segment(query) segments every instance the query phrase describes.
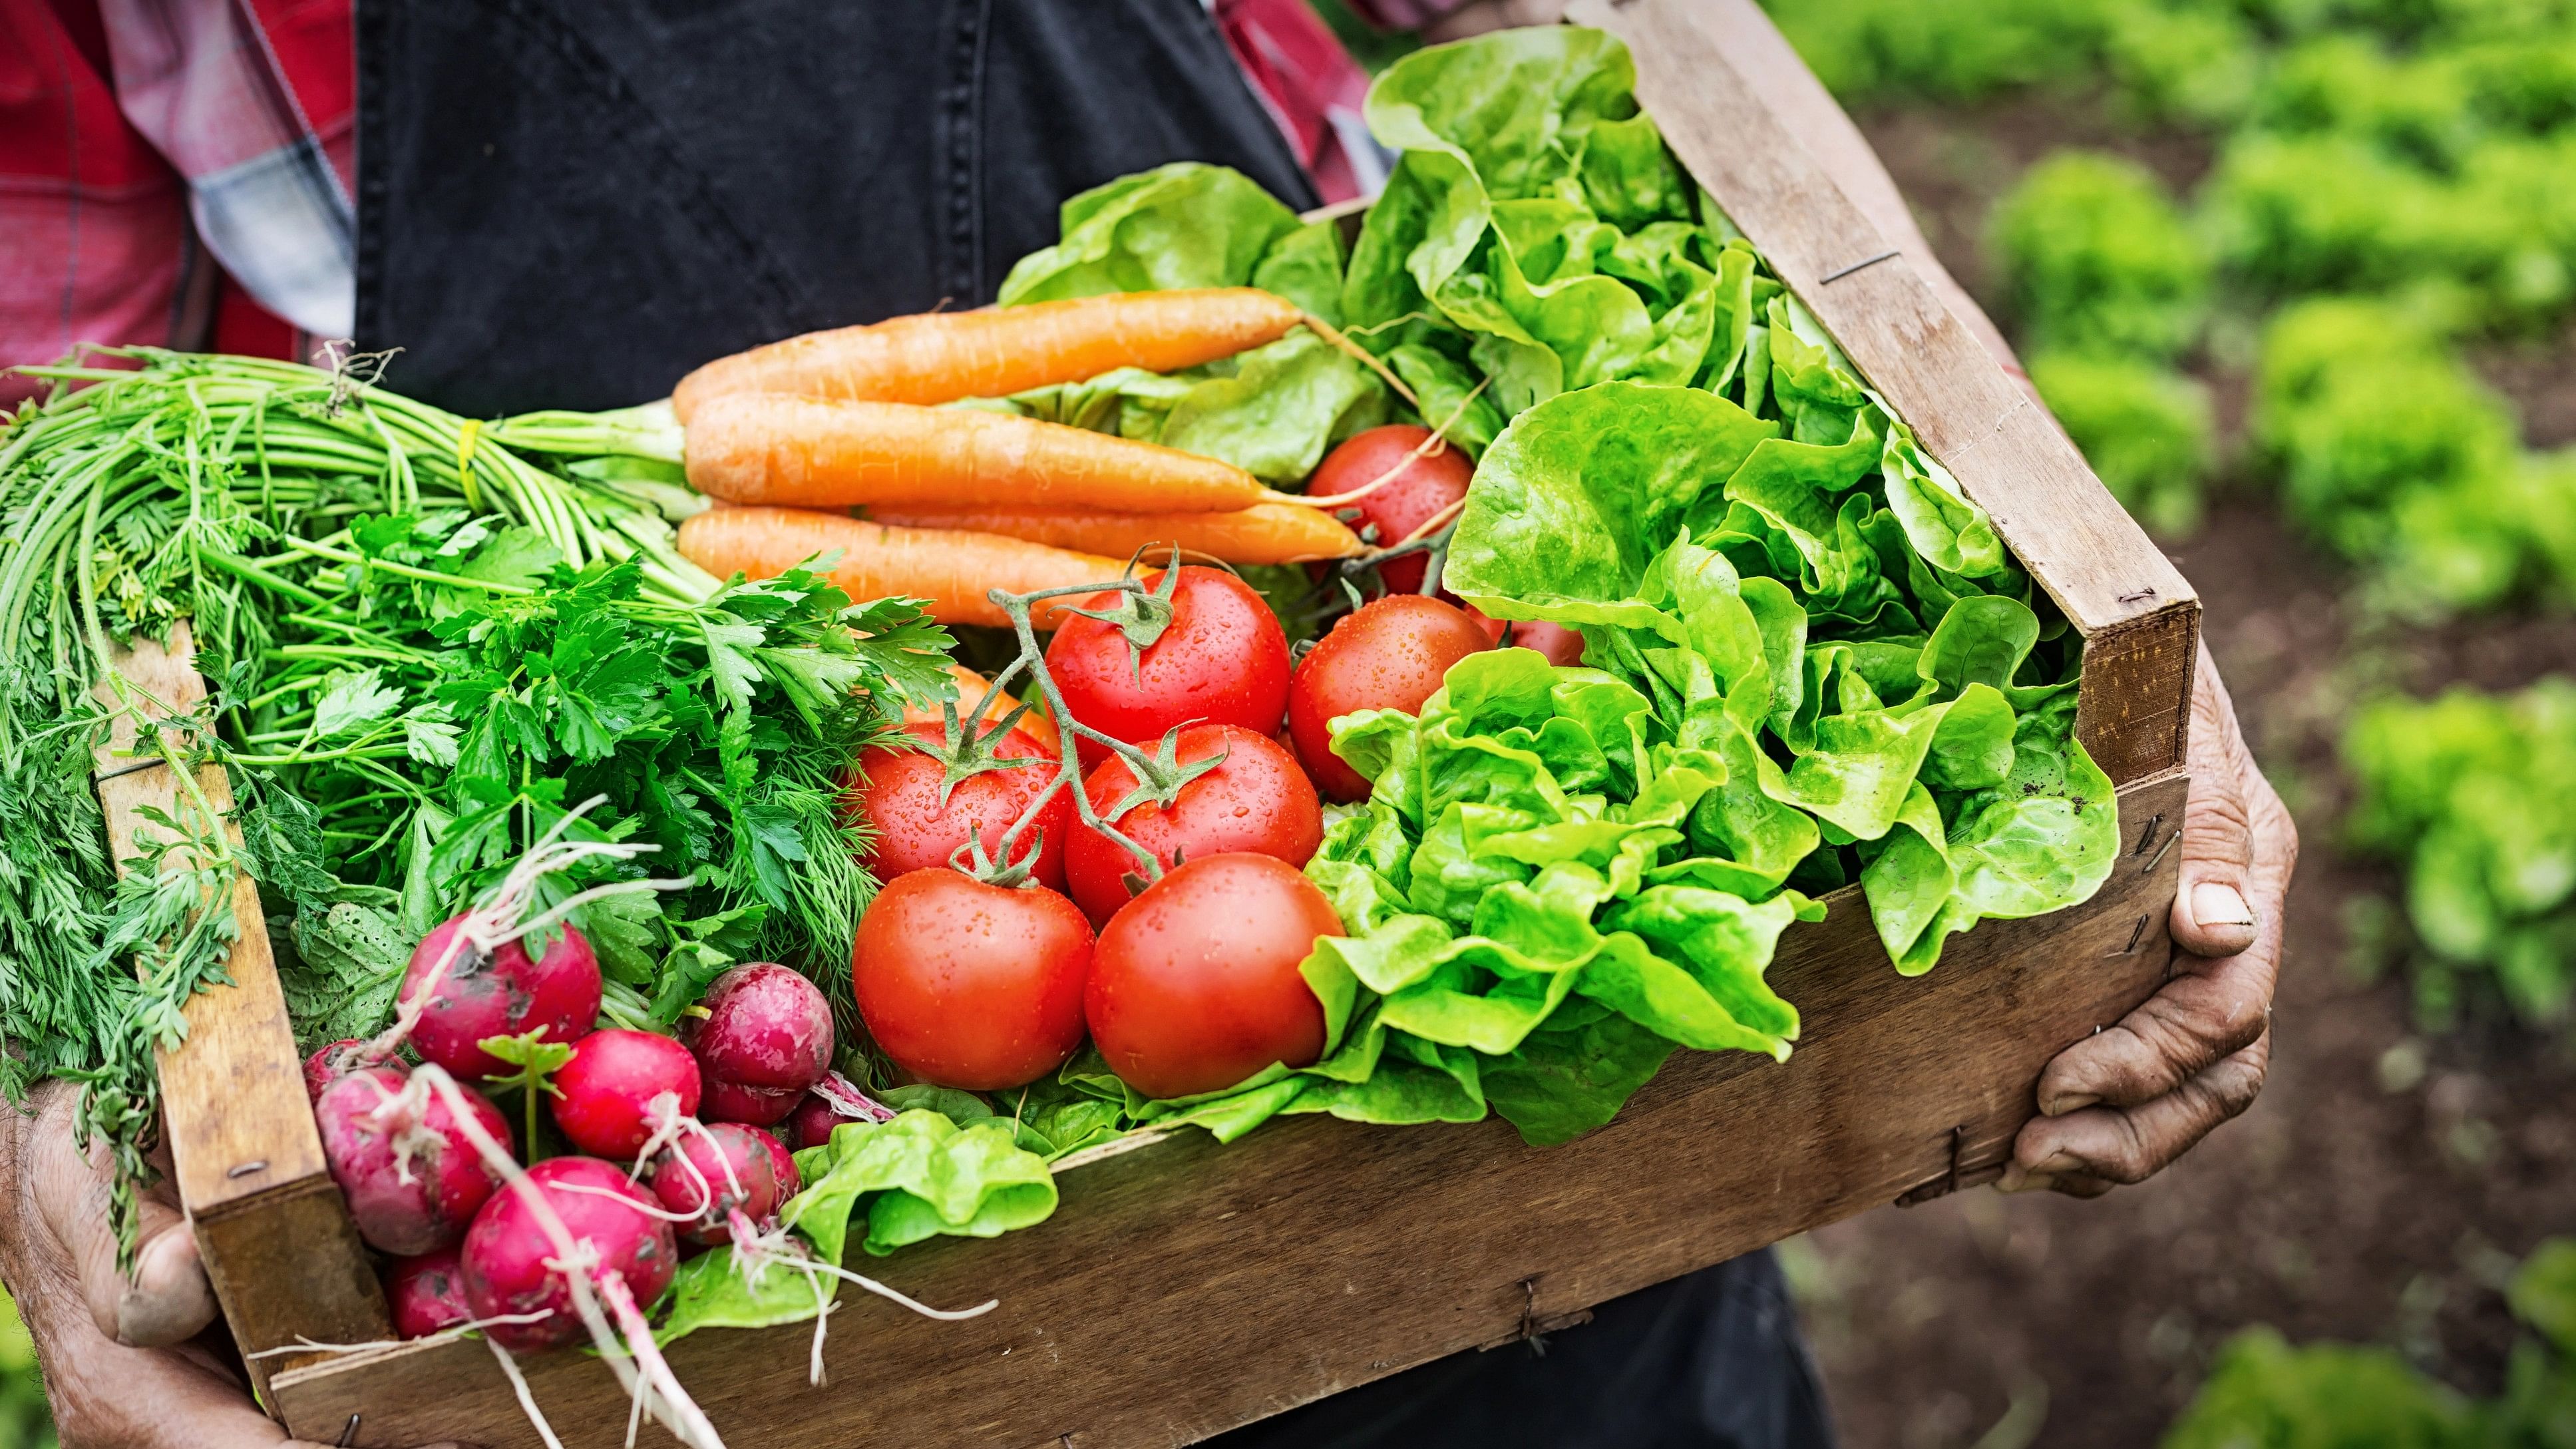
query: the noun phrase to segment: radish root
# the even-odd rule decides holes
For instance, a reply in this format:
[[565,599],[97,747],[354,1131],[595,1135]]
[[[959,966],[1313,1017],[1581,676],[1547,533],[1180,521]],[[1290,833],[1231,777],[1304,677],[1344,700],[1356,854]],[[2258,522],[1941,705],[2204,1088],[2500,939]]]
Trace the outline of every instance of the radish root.
[[[451,1075],[432,1063],[414,1069],[414,1080],[424,1082],[445,1101],[465,1136],[520,1200],[557,1253],[545,1265],[564,1277],[573,1305],[601,1358],[632,1397],[650,1381],[659,1400],[648,1406],[654,1417],[691,1449],[724,1449],[723,1442],[653,1348],[651,1331],[616,1271],[598,1272],[596,1250],[575,1240],[543,1191],[474,1118]],[[520,1392],[522,1406],[554,1444],[506,1349],[492,1345]],[[623,1343],[602,1308],[602,1296],[623,1299],[626,1310],[618,1322],[629,1336]],[[639,1376],[634,1362],[647,1362],[647,1373]]]

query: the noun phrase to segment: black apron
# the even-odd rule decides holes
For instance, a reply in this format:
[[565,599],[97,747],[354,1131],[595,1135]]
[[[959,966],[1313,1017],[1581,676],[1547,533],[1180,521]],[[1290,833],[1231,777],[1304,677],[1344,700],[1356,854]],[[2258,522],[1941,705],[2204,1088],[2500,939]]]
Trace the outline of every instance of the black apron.
[[[1316,204],[1310,182],[1194,0],[358,0],[358,346],[401,349],[386,378],[402,392],[472,416],[549,408],[603,409],[654,399],[705,360],[802,331],[990,300],[1013,260],[1057,239],[1059,202],[1116,176],[1184,158],[1233,165],[1301,211]],[[1808,1449],[1829,1443],[1815,1377],[1772,1257],[1763,1253],[1602,1306],[1595,1322],[1532,1345],[1457,1355],[1220,1438],[1226,1449],[1588,1449]]]
[[1311,185],[1197,0],[358,0],[358,346],[402,348],[386,380],[405,393],[472,416],[548,407],[596,410],[661,398],[686,371],[712,358],[799,332],[990,300],[1014,259],[1057,240],[1060,201],[1119,175],[1182,159],[1230,164],[1300,211],[1317,204]]

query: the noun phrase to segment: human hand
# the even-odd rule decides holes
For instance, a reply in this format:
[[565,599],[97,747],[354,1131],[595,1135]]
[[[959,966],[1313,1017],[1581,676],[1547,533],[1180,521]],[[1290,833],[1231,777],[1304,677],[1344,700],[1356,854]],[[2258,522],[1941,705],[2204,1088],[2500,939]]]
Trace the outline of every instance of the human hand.
[[2263,1084],[2271,1048],[2270,1017],[2282,943],[2283,903],[2299,847],[2294,823],[2245,746],[2229,697],[2204,647],[2193,692],[2189,761],[2192,783],[2180,841],[2180,888],[2169,919],[2177,950],[2173,975],[2156,994],[2116,1024],[2063,1051],[2045,1068],[2038,1086],[2039,1116],[2023,1126],[1999,1187],[2008,1192],[2046,1188],[2085,1198],[2148,1178],[2251,1103]]
[[289,1436],[259,1409],[225,1355],[197,1340],[215,1323],[217,1307],[187,1221],[163,1187],[146,1196],[142,1209],[133,1277],[117,1270],[115,1234],[108,1203],[111,1175],[102,1151],[85,1158],[72,1143],[77,1086],[52,1080],[32,1090],[27,1113],[0,1108],[0,1272],[37,1346],[63,1449],[322,1449]]

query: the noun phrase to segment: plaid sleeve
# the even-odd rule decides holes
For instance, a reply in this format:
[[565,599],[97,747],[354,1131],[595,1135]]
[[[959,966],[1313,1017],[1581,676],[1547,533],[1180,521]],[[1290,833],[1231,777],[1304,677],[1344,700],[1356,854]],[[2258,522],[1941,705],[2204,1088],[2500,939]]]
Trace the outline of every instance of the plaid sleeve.
[[100,0],[119,104],[126,118],[186,179],[195,229],[206,248],[252,299],[304,331],[326,337],[347,336],[354,319],[354,210],[351,199],[354,90],[349,0]]

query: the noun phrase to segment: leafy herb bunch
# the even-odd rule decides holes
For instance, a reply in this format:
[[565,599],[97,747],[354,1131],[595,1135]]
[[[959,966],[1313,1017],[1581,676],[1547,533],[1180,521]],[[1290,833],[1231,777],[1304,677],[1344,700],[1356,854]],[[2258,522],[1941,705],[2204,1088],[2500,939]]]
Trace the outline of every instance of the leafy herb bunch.
[[[837,806],[848,763],[882,728],[881,692],[935,693],[944,634],[905,600],[856,606],[824,577],[804,570],[726,588],[697,605],[644,598],[634,562],[567,568],[519,530],[502,529],[472,551],[463,569],[499,587],[470,591],[413,580],[358,585],[366,621],[340,636],[349,655],[264,673],[242,660],[244,708],[235,711],[235,771],[269,775],[252,818],[261,876],[293,903],[297,957],[286,976],[303,1038],[322,1042],[380,1025],[410,943],[492,884],[577,801],[605,795],[606,805],[568,827],[572,838],[646,841],[653,855],[550,877],[545,890],[566,896],[616,871],[690,877],[694,887],[672,896],[618,895],[576,912],[611,984],[610,1013],[635,1024],[668,1024],[726,964],[754,952],[819,969],[843,961],[872,883],[857,859],[866,842]],[[369,560],[426,555],[475,521],[395,515],[366,519],[352,532]]]

